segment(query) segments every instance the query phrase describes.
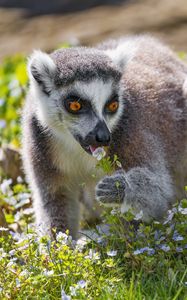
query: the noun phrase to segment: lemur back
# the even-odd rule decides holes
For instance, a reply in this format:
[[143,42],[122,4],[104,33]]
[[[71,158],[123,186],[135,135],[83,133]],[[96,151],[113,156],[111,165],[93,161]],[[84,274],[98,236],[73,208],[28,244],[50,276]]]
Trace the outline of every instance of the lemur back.
[[[28,67],[30,78],[30,88],[23,113],[23,160],[25,170],[33,195],[36,218],[38,224],[43,223],[47,233],[54,227],[60,232],[69,229],[72,236],[76,238],[78,233],[80,216],[80,202],[84,196],[88,207],[92,208],[94,204],[94,199],[107,203],[119,203],[123,212],[130,208],[136,213],[143,210],[143,220],[162,219],[171,204],[182,197],[187,178],[186,162],[187,158],[187,66],[170,50],[155,39],[148,36],[135,36],[114,41],[110,41],[93,48],[75,48],[58,50],[50,55],[40,52],[36,52],[31,56]],[[97,148],[107,146],[107,155],[112,157],[116,153],[122,165],[122,169],[117,169],[111,176],[107,176],[95,168],[97,161],[92,155]]]

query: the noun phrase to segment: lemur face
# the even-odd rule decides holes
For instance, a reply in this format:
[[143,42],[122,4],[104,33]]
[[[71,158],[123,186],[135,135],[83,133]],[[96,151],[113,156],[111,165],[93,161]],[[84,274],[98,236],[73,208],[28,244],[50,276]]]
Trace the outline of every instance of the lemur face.
[[80,53],[78,49],[67,49],[56,51],[50,56],[41,52],[35,52],[31,58],[29,65],[29,69],[31,86],[31,93],[34,93],[36,101],[36,108],[39,119],[43,125],[49,127],[59,135],[68,130],[85,151],[91,154],[97,147],[109,145],[111,138],[111,132],[117,124],[123,109],[123,103],[119,91],[119,83],[121,75],[117,67],[112,62],[109,57],[99,50],[81,49]]
[[98,79],[96,79],[88,83],[82,82],[76,82],[64,91],[62,91],[61,104],[61,119],[65,122],[67,127],[75,138],[88,153],[92,153],[97,147],[109,145],[111,138],[111,131],[115,125],[121,109],[121,105],[118,94],[118,86],[111,81],[104,82]]

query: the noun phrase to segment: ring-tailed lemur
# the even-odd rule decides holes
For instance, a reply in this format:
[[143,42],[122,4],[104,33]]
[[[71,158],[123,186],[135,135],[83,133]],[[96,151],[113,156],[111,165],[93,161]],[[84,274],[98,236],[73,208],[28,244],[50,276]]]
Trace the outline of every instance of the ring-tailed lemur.
[[[130,207],[136,212],[143,210],[143,220],[149,220],[153,218],[160,219],[172,203],[182,196],[183,187],[187,181],[187,170],[186,166],[187,152],[187,66],[182,62],[165,46],[155,39],[148,36],[137,36],[104,43],[95,48],[86,48],[82,47],[58,50],[49,55],[39,51],[34,52],[29,61],[28,67],[30,80],[30,87],[23,114],[23,158],[25,170],[33,193],[35,213],[38,223],[44,223],[46,231],[54,227],[62,231],[69,229],[72,236],[76,239],[79,226],[80,210],[80,199],[86,196],[88,205],[93,206],[94,188],[98,200],[111,203],[121,200],[121,208],[123,212]],[[123,167],[110,176],[106,176],[99,171],[95,171],[96,159],[90,154],[99,147],[108,145],[108,156],[117,155]],[[97,172],[96,177],[91,176]]]

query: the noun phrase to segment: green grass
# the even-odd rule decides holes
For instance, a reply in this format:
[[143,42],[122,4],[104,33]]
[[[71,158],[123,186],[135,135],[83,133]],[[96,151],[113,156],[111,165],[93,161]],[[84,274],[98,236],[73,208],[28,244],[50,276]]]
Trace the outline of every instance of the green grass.
[[[33,224],[33,212],[31,206],[31,199],[28,187],[18,178],[18,183],[13,185],[3,174],[0,185],[0,205],[5,219],[4,224],[0,229],[0,299],[71,299],[96,299],[109,300],[117,299],[126,300],[187,299],[187,200],[184,199],[174,207],[168,214],[168,219],[163,223],[154,222],[150,224],[139,223],[133,224],[134,216],[129,212],[122,216],[117,208],[113,209],[106,208],[103,217],[103,223],[108,225],[108,232],[100,233],[98,227],[94,227],[98,237],[93,240],[83,237],[77,245],[67,234],[58,234],[56,243],[47,237],[39,237]],[[5,60],[0,69],[0,138],[1,144],[13,144],[18,148],[21,134],[20,123],[20,111],[27,85],[27,78],[25,64],[25,58],[17,56]],[[98,164],[108,172],[115,163],[119,164],[116,156],[113,163],[105,159]]]

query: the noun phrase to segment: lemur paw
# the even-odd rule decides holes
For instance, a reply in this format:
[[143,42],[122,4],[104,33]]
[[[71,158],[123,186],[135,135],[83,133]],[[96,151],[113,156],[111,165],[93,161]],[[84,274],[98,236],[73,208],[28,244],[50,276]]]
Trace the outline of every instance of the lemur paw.
[[116,173],[111,176],[107,176],[100,180],[96,187],[96,200],[97,200],[103,203],[122,203],[125,196],[125,190],[126,184],[125,177],[123,173]]

